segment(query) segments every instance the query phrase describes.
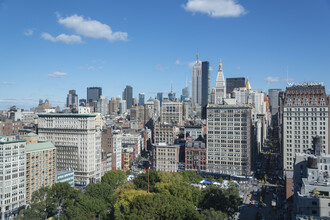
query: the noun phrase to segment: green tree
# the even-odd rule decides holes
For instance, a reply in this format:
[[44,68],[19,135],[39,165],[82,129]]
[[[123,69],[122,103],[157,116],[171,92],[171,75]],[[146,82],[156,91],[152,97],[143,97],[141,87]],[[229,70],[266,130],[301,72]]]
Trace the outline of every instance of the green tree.
[[70,184],[65,182],[66,183],[55,183],[50,190],[50,197],[48,197],[48,198],[52,204],[56,204],[56,207],[60,210],[58,211],[63,211],[65,212],[68,206],[72,205],[73,201],[78,197],[79,192],[70,186]]
[[[146,172],[139,175],[133,181],[137,188],[137,189],[148,190],[148,171],[146,171]],[[150,169],[149,172],[149,190],[150,192],[154,192],[154,187],[157,182],[160,182],[160,179],[158,175],[158,172],[154,170]]]
[[52,196],[51,188],[47,187],[43,187],[38,190],[34,192],[33,192],[29,207],[26,209],[22,209],[19,214],[19,219],[44,219],[53,215],[56,213],[56,205]]
[[210,182],[214,182],[214,177],[211,175],[208,176],[208,181]]
[[206,190],[204,196],[204,197],[201,203],[201,207],[204,209],[208,209],[213,208],[217,211],[220,211],[227,214],[228,216],[232,216],[237,212],[239,211],[239,207],[241,204],[241,199],[238,192],[237,188],[233,186],[231,186],[227,189],[222,189],[216,186],[209,186]]
[[121,170],[114,170],[106,173],[102,178],[102,183],[105,183],[110,185],[112,189],[116,189],[117,187],[121,185],[126,181],[127,177],[125,172]]
[[227,215],[224,213],[220,211],[215,211],[212,207],[211,209],[207,209],[202,211],[201,213],[202,219],[209,220],[223,220],[227,219]]
[[138,215],[140,219],[185,219],[189,220],[200,219],[200,215],[196,210],[194,205],[188,201],[178,198],[174,196],[155,193],[157,194],[148,194],[142,195],[135,197],[133,201],[130,204],[130,212],[124,214],[125,219],[135,219]]
[[178,174],[182,175],[184,180],[185,181],[189,183],[195,183],[200,181],[204,179],[196,172],[194,171],[185,171],[183,172],[179,172]]
[[108,206],[109,205],[113,203],[113,190],[111,186],[107,184],[103,183],[93,183],[95,184],[91,184],[87,185],[85,194],[91,197],[100,199],[105,202]]
[[114,214],[115,219],[125,219],[129,212],[130,214],[130,212],[131,207],[130,204],[134,199],[137,196],[147,194],[147,192],[143,190],[126,190],[124,191],[120,191],[116,192],[117,196],[117,199],[115,204],[114,205],[114,211],[113,216]]
[[202,191],[200,189],[190,185],[186,183],[178,182],[176,182],[166,183],[159,182],[155,184],[155,192],[163,194],[171,195],[193,203],[193,204],[197,206],[200,202],[203,197]]

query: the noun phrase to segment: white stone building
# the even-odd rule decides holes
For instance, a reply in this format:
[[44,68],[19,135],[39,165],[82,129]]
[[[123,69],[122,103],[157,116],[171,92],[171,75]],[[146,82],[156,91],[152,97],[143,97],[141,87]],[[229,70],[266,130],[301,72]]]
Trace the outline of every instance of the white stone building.
[[100,181],[101,177],[101,133],[100,128],[97,122],[98,114],[39,114],[39,124],[38,128],[40,141],[50,141],[55,145],[57,152],[57,169],[60,170],[70,169],[74,170],[75,176],[75,183],[78,184],[86,185],[92,182]]
[[18,214],[18,208],[26,204],[26,158],[25,154],[26,142],[25,140],[21,140],[16,136],[0,136],[0,207],[1,219],[8,219]]

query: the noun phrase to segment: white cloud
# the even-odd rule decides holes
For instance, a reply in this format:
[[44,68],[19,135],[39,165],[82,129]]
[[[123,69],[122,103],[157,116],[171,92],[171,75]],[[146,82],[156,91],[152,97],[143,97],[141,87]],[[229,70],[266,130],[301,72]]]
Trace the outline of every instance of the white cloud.
[[264,80],[268,83],[272,83],[279,82],[279,77],[272,77],[270,76],[268,77]]
[[94,70],[96,68],[94,66],[90,66],[86,69],[90,70]]
[[186,11],[189,11],[195,13],[199,12],[201,13],[205,13],[212,17],[238,17],[247,13],[247,12],[243,6],[237,3],[237,0],[188,0],[188,2],[184,5],[183,6]]
[[125,32],[113,32],[111,28],[111,27],[96,20],[93,20],[89,18],[85,19],[83,16],[79,16],[75,14],[75,15],[70,16],[65,18],[60,17],[58,18],[58,22],[68,28],[73,29],[76,33],[90,38],[99,39],[103,38],[108,40],[111,41],[127,41],[128,34]]
[[0,82],[1,85],[15,85],[17,83],[13,82]]
[[282,78],[283,83],[284,82],[288,82],[286,81],[290,82],[294,81],[294,78]]
[[61,34],[56,37],[53,37],[51,34],[47,33],[42,33],[41,37],[46,40],[48,40],[54,42],[62,42],[67,44],[82,43],[83,43],[80,36],[76,35],[71,35]]
[[54,72],[46,75],[49,77],[56,78],[62,78],[68,75],[66,74],[68,73],[60,72]]
[[160,64],[157,64],[156,66],[156,70],[162,72],[166,71],[166,70],[169,68]]
[[184,65],[183,62],[182,64],[180,60],[176,60],[175,63],[177,65]]
[[32,29],[29,29],[25,31],[24,34],[26,36],[32,36],[34,32]]
[[213,71],[213,69],[210,65],[209,70],[209,71]]

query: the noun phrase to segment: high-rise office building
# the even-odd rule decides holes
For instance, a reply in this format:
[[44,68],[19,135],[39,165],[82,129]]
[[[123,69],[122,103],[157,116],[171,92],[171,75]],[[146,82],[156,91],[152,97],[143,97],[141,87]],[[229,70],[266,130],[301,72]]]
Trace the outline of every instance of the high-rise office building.
[[67,98],[66,107],[70,108],[71,107],[77,107],[78,105],[78,95],[76,94],[76,90],[69,90],[69,95],[68,93]]
[[162,106],[163,98],[163,93],[162,92],[158,92],[157,95],[157,100],[159,100],[160,104],[160,106]]
[[183,101],[187,98],[189,98],[189,87],[187,86],[182,89],[181,101]]
[[226,93],[230,93],[236,88],[246,87],[245,86],[245,77],[237,77],[233,78],[226,78]]
[[168,99],[171,101],[175,101],[176,97],[175,91],[174,93],[171,89],[171,92],[168,93]]
[[139,100],[138,104],[139,106],[143,106],[145,102],[145,94],[143,93],[139,93]]
[[199,56],[197,53],[197,58],[196,62],[193,67],[192,78],[192,106],[199,105],[202,107],[202,118],[205,118],[205,109],[208,103],[209,89],[209,63],[208,61],[200,62],[199,60]]
[[300,83],[286,88],[283,103],[283,132],[283,166],[284,172],[293,170],[294,160],[296,153],[303,153],[309,149],[313,149],[313,137],[320,136],[322,140],[322,147],[321,152],[328,155],[329,151],[329,105],[326,94],[325,87],[319,83]]
[[1,188],[0,193],[0,207],[1,219],[13,219],[13,216],[17,214],[19,210],[18,209],[26,204],[26,166],[25,168],[26,163],[25,158],[26,140],[20,140],[18,136],[0,136],[0,155],[1,153],[0,162],[1,169],[0,178],[0,184]]
[[123,95],[122,99],[125,100],[126,100],[126,109],[130,109],[133,104],[133,88],[131,86],[127,85],[126,86],[123,92],[122,97]]
[[117,102],[113,96],[109,102],[109,114],[117,114],[118,112],[118,107]]
[[279,93],[283,90],[279,89],[269,89],[268,94],[269,98],[269,102],[270,110],[272,117],[272,122],[273,126],[274,126],[278,125],[278,121],[279,117],[278,113],[279,111],[279,103],[280,105]]
[[87,102],[93,102],[98,100],[102,94],[102,88],[100,87],[88,87],[87,90]]
[[99,100],[97,102],[96,107],[96,111],[94,111],[100,113],[104,116],[108,114],[108,109],[109,111],[108,104],[108,99],[103,96],[100,96]]
[[57,170],[63,170],[70,169],[74,170],[75,179],[75,183],[78,184],[86,185],[90,183],[100,181],[101,177],[101,127],[98,122],[101,116],[100,114],[39,114],[39,122],[38,126],[39,138],[40,141],[50,141],[55,145],[57,154]]
[[226,98],[226,90],[224,78],[222,66],[221,59],[219,65],[218,73],[216,81],[216,84],[214,96],[215,96],[214,99],[215,103],[213,104],[221,104],[223,103],[223,99]]
[[207,162],[207,168],[208,172],[230,175],[251,175],[251,162],[252,158],[251,149],[251,105],[209,105],[207,108],[207,152],[208,157]]

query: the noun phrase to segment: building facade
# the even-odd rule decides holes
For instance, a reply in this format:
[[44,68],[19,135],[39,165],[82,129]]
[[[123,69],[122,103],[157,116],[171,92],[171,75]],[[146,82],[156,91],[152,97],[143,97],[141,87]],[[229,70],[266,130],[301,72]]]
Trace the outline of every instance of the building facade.
[[245,87],[245,77],[237,77],[235,78],[226,78],[226,91],[227,93],[231,93],[235,88],[238,88]]
[[209,88],[209,62],[206,61],[202,62],[199,61],[199,56],[197,53],[197,58],[196,62],[193,67],[192,78],[192,106],[199,105],[203,107],[207,105],[208,104]]
[[56,174],[56,181],[57,183],[62,182],[66,182],[72,187],[74,187],[74,171],[72,170],[60,170],[62,171],[57,171]]
[[101,134],[100,130],[101,128],[98,122],[99,115],[95,114],[39,114],[39,141],[50,141],[55,145],[57,152],[57,170],[65,170],[69,169],[74,170],[75,176],[75,183],[77,184],[86,185],[90,183],[100,181],[101,177]]
[[164,143],[159,143],[161,144],[155,145],[153,146],[152,155],[153,168],[158,171],[177,172],[178,168],[179,156],[180,145],[168,145]]
[[165,123],[182,125],[183,122],[182,117],[183,117],[182,114],[183,112],[182,103],[180,102],[166,101],[168,102],[163,102],[161,109],[161,123]]
[[91,103],[98,100],[102,94],[102,88],[100,87],[88,87],[87,90],[87,102],[90,102]]
[[40,143],[34,143],[26,145],[26,202],[29,203],[31,202],[33,192],[39,190],[41,187],[50,186],[56,183],[56,149],[54,145],[50,142],[44,142]]
[[77,107],[78,105],[78,95],[76,94],[76,90],[69,90],[69,94],[67,96],[66,107],[70,108],[71,107]]
[[247,105],[213,105],[207,107],[207,152],[208,158],[207,160],[208,172],[232,175],[241,175],[243,176],[251,174],[251,106]]
[[25,157],[26,144],[25,140],[20,140],[18,136],[0,136],[0,207],[1,219],[9,219],[18,214],[18,209],[26,204],[26,162]]
[[322,153],[327,154],[329,153],[329,110],[328,101],[326,96],[325,87],[320,84],[314,83],[302,83],[286,88],[283,106],[283,162],[283,166],[284,172],[293,170],[295,153],[303,153],[307,150],[312,148],[312,141],[314,136],[319,135],[322,139]]
[[293,178],[294,194],[294,214],[297,219],[330,219],[330,188],[329,186],[330,178],[329,174],[330,170],[330,155],[321,155],[317,156],[310,154],[301,153],[297,153],[295,157],[294,174]]
[[206,171],[207,169],[207,152],[205,143],[201,141],[187,141],[185,147],[185,170],[191,170],[199,172],[202,171]]
[[126,108],[127,110],[131,108],[133,104],[133,87],[128,85],[127,84],[123,92],[122,97],[123,100],[126,100]]
[[165,143],[169,145],[175,144],[174,143],[175,138],[176,140],[176,128],[174,125],[168,124],[164,124],[157,122],[154,127],[154,144]]

